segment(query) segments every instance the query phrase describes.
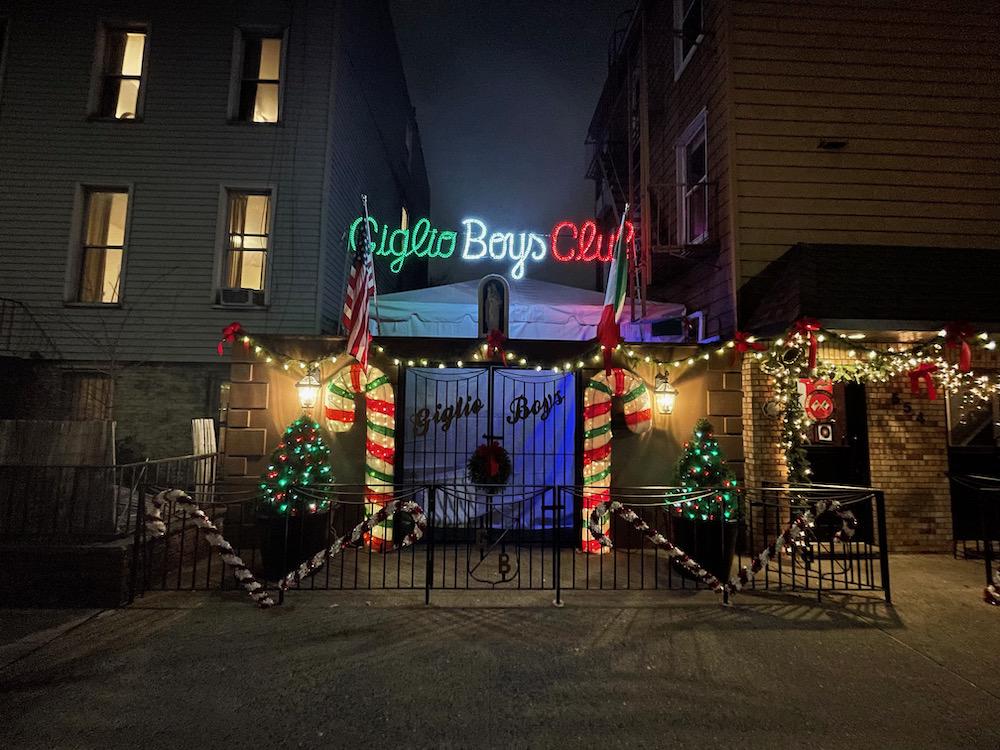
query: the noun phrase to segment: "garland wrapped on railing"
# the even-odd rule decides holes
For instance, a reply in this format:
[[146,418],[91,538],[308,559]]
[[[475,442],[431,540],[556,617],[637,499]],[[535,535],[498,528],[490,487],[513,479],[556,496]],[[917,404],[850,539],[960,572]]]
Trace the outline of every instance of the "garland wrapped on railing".
[[653,529],[632,510],[618,501],[605,501],[594,507],[588,522],[589,531],[600,545],[611,548],[613,544],[602,522],[608,513],[618,515],[657,547],[664,550],[696,579],[712,591],[726,595],[740,591],[782,551],[789,552],[796,547],[804,547],[809,530],[815,525],[815,518],[827,512],[833,512],[842,520],[842,526],[834,538],[839,541],[846,541],[852,537],[857,526],[856,518],[851,510],[844,510],[838,500],[821,499],[817,501],[811,510],[807,509],[795,517],[775,540],[756,556],[750,566],[745,566],[724,584],[658,531]]
[[376,512],[362,521],[350,532],[339,537],[327,548],[317,553],[283,578],[278,585],[283,591],[318,572],[328,559],[333,558],[348,546],[359,544],[371,534],[372,530],[384,522],[395,513],[400,512],[408,513],[413,517],[414,525],[413,530],[401,541],[400,548],[410,546],[422,537],[427,526],[427,518],[420,505],[409,499],[399,498],[382,505]]
[[232,568],[234,577],[260,607],[266,608],[275,604],[260,582],[258,582],[242,559],[238,556],[230,544],[222,537],[221,532],[186,492],[176,489],[162,491],[146,499],[145,527],[153,538],[160,538],[166,535],[166,526],[162,518],[162,510],[167,501],[173,502],[190,515],[195,526],[200,529],[209,545],[216,550],[224,563]]

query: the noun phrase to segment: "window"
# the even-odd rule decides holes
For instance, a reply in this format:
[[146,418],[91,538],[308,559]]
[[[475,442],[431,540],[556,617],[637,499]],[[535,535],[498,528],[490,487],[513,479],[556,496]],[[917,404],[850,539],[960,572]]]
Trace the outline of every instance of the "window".
[[141,113],[145,67],[147,34],[143,29],[104,27],[98,48],[100,66],[96,105],[91,113],[100,118],[122,120],[133,120],[139,118]]
[[87,371],[69,371],[62,374],[65,402],[63,410],[63,418],[71,420],[108,420],[112,418],[113,383],[111,378],[106,374]]
[[226,214],[222,287],[219,301],[223,303],[263,305],[270,241],[272,194],[270,190],[252,191],[226,190]]
[[404,230],[409,229],[409,215],[408,210],[404,205],[401,210],[401,215],[400,228]]
[[284,38],[281,34],[252,34],[243,32],[238,35],[237,55],[239,74],[239,87],[231,117],[237,121],[255,123],[278,123],[280,115]]
[[122,286],[122,271],[126,241],[129,195],[127,189],[86,188],[84,192],[82,229],[80,236],[78,259],[79,277],[74,301],[87,303],[116,304],[120,301]]
[[678,78],[704,38],[703,0],[674,0],[674,80]]
[[[1000,396],[994,393],[985,401],[973,392],[974,388],[970,384],[957,392],[946,394],[949,440],[949,445],[953,447],[1000,447]],[[991,382],[997,373],[989,373]]]
[[688,127],[679,142],[677,149],[677,161],[679,220],[679,244],[683,245],[703,243],[709,238],[709,189],[707,169],[707,127],[706,112],[703,110]]

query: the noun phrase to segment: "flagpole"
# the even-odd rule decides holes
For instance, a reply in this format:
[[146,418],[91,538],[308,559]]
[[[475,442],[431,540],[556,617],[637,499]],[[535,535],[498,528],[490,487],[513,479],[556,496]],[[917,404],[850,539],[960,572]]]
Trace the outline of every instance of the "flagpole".
[[[361,195],[363,206],[365,233],[366,251],[372,253],[374,248],[374,244],[371,238],[369,219],[368,201],[366,193]],[[377,282],[374,272],[374,263],[372,259],[372,281],[373,287],[372,298],[375,316],[376,328],[376,335],[381,336],[380,320],[377,297]]]

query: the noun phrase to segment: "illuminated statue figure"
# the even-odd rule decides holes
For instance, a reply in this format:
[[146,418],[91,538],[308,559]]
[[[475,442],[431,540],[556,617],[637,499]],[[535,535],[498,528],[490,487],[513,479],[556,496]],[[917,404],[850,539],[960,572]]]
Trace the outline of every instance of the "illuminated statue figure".
[[498,284],[494,282],[487,285],[485,308],[486,328],[487,332],[496,330],[503,331],[502,309],[503,303],[502,294],[498,289]]

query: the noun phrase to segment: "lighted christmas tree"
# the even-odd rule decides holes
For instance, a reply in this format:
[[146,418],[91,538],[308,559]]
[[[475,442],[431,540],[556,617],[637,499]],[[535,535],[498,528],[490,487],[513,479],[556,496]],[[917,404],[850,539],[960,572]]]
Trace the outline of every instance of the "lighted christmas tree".
[[[715,520],[721,515],[726,520],[735,520],[738,512],[739,500],[736,477],[725,461],[713,432],[713,427],[707,419],[701,419],[695,426],[692,440],[684,444],[684,452],[677,465],[676,485],[685,489],[673,495],[683,497],[696,493],[691,499],[673,506],[677,513],[694,520]],[[704,495],[696,492],[702,489],[715,490]],[[674,501],[668,496],[668,502]]]
[[329,500],[320,487],[316,492],[306,490],[311,485],[320,485],[332,482],[332,476],[329,464],[330,450],[319,425],[308,417],[300,417],[289,426],[272,453],[269,465],[263,473],[260,487],[263,492],[264,505],[279,514],[297,515],[301,508],[312,514],[329,508]]

